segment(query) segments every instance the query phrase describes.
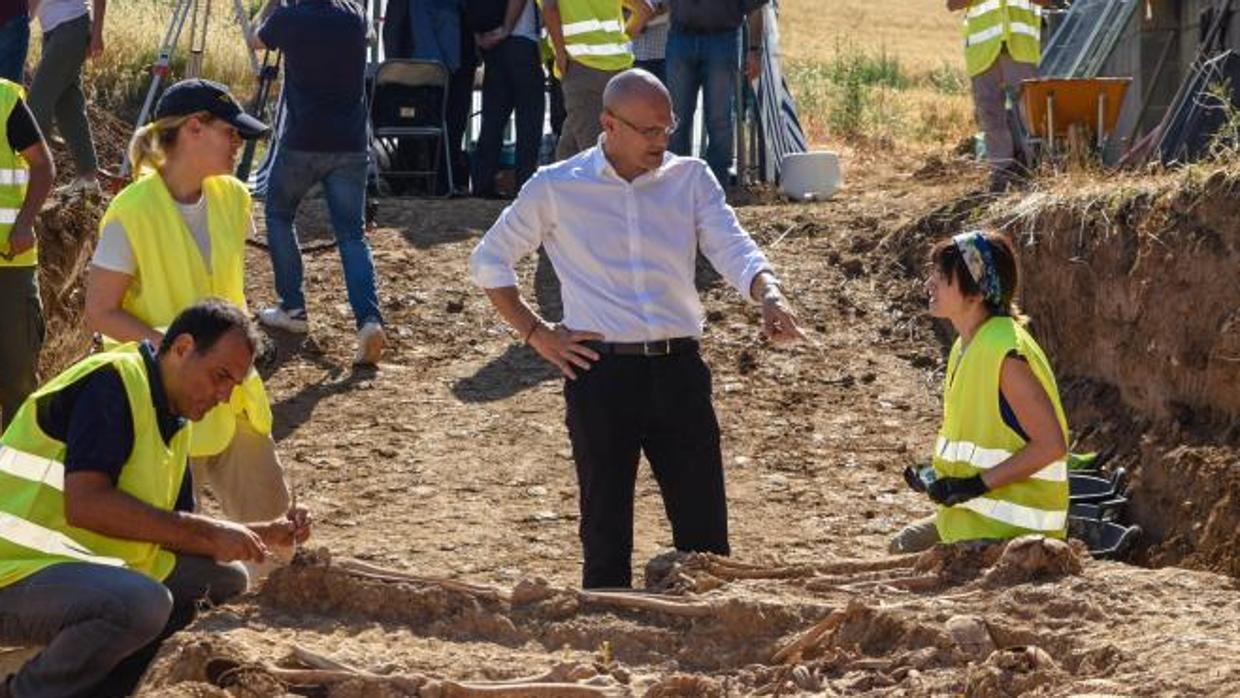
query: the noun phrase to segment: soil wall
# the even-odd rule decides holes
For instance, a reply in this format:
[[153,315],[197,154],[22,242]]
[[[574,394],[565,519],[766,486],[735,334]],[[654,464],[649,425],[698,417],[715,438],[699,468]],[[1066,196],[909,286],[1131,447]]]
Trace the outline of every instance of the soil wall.
[[1198,171],[1149,181],[1085,187],[1068,195],[1034,193],[1007,213],[1006,229],[1020,243],[1026,288],[1021,300],[1034,320],[1034,331],[1068,384],[1065,393],[1073,428],[1091,448],[1114,446],[1120,455],[1116,462],[1135,473],[1129,519],[1141,525],[1151,546],[1145,555],[1152,564],[1185,564],[1240,576],[1240,178],[1225,169],[1204,174]]

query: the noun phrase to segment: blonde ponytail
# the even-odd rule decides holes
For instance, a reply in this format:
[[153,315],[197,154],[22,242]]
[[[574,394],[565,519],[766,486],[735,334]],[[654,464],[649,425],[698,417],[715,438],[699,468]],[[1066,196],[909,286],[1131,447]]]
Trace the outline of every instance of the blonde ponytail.
[[205,123],[209,123],[214,117],[206,112],[198,112],[193,114],[168,117],[148,123],[137,130],[130,141],[128,152],[133,176],[135,180],[147,171],[159,170],[166,163],[170,152],[174,147],[180,127],[192,118],[196,118]]

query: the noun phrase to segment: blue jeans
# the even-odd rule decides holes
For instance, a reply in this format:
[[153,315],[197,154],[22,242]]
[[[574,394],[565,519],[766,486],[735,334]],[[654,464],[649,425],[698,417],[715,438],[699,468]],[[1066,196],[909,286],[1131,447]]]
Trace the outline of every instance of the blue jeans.
[[373,259],[364,235],[368,153],[321,153],[280,148],[271,169],[265,203],[268,242],[276,288],[281,307],[287,311],[306,309],[303,287],[303,264],[294,223],[295,214],[302,200],[314,184],[321,182],[343,267],[347,294],[358,328],[369,322],[381,322]]
[[30,32],[28,15],[23,14],[12,18],[0,25],[0,78],[5,78],[20,85],[23,81],[23,71],[28,52]]
[[722,186],[728,185],[728,170],[732,163],[734,148],[734,92],[740,61],[740,31],[711,34],[694,34],[673,25],[669,33],[665,56],[668,87],[679,126],[670,138],[669,149],[679,155],[692,155],[692,132],[698,92],[703,91],[704,119],[708,145],[704,158]]
[[21,697],[62,697],[100,698],[130,695],[157,651],[160,642],[192,621],[198,602],[205,598],[218,605],[245,591],[247,584],[246,572],[239,563],[219,563],[198,556],[178,555],[176,566],[162,584],[132,570],[95,564],[66,562],[56,564],[0,589],[0,641],[22,646],[44,645],[44,649],[8,679],[7,692],[0,686],[0,693]]

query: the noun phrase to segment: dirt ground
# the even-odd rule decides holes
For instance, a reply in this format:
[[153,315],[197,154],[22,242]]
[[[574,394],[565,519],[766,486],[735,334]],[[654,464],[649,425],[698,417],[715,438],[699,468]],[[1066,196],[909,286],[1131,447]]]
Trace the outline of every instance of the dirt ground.
[[[758,311],[707,272],[701,278],[708,320],[703,353],[711,366],[727,471],[733,560],[667,557],[671,541],[656,486],[645,465],[637,487],[635,571],[651,560],[648,595],[591,597],[578,591],[580,557],[575,479],[563,418],[562,380],[514,337],[467,278],[467,255],[503,204],[470,200],[382,200],[372,241],[392,351],[376,371],[350,368],[354,330],[335,250],[313,251],[306,258],[311,337],[273,336],[274,352],[262,366],[276,417],[275,433],[292,488],[317,518],[312,550],[240,603],[213,610],[167,644],[143,686],[143,696],[304,695],[836,695],[1237,695],[1240,687],[1240,590],[1236,572],[1237,414],[1212,413],[1216,430],[1143,411],[1080,361],[1059,376],[1084,448],[1121,439],[1119,461],[1139,471],[1146,462],[1207,460],[1191,489],[1209,506],[1187,509],[1149,544],[1180,535],[1181,555],[1144,547],[1144,561],[1197,567],[1152,569],[1089,560],[1081,551],[1031,540],[987,550],[943,549],[919,558],[887,558],[887,541],[904,523],[933,512],[926,499],[905,490],[902,467],[926,458],[938,422],[946,333],[926,319],[918,275],[927,242],[955,226],[1009,212],[1019,196],[994,205],[977,195],[984,177],[970,165],[949,158],[847,152],[847,187],[826,203],[788,205],[761,194],[737,211],[778,268],[812,341],[776,350],[761,339]],[[251,248],[249,300],[256,307],[274,300],[267,254]],[[302,244],[331,239],[320,201],[312,201],[302,215]],[[534,291],[535,262],[522,266],[523,287],[554,317],[554,294]],[[363,671],[343,679],[323,656]],[[488,683],[525,677],[523,692]],[[287,673],[295,667],[320,669],[319,675]],[[1212,554],[1198,559],[1191,554],[1208,543]]]

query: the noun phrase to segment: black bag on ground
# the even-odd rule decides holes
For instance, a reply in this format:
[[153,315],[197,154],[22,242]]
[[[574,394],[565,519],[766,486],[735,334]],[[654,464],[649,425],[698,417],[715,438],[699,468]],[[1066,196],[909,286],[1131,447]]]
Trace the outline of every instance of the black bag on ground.
[[470,32],[476,34],[482,34],[494,30],[503,24],[507,7],[507,0],[466,0],[464,14],[466,25]]

